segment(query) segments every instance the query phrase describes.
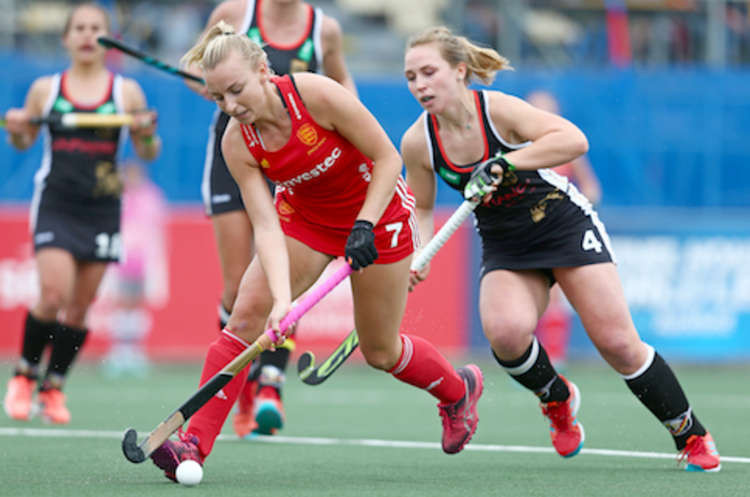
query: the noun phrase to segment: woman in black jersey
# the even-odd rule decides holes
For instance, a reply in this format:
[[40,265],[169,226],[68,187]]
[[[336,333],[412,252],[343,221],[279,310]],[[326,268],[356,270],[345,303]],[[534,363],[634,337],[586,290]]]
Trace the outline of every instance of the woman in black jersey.
[[[222,19],[232,26],[237,33],[243,33],[263,47],[272,70],[279,75],[302,71],[319,72],[335,80],[356,94],[354,83],[348,72],[343,56],[341,28],[336,20],[323,14],[320,9],[300,0],[228,0],[219,4],[213,11],[207,23],[207,29]],[[254,253],[252,227],[245,211],[239,190],[227,168],[221,149],[221,141],[229,119],[228,115],[217,109],[210,130],[202,188],[202,193],[206,212],[211,216],[221,265],[224,288],[219,306],[220,328],[224,327],[231,312],[242,276]],[[238,408],[233,417],[233,429],[241,437],[251,433],[272,434],[283,426],[285,416],[281,399],[281,390],[290,353],[294,346],[294,340],[289,338],[285,344],[274,351],[265,351],[253,365],[248,380],[238,400]],[[203,86],[187,81],[189,86],[209,99]]]
[[[721,463],[711,436],[696,418],[676,377],[662,357],[640,339],[632,321],[616,270],[609,238],[591,204],[569,181],[549,169],[586,153],[588,146],[585,135],[569,121],[499,91],[474,91],[467,85],[475,79],[489,85],[497,71],[508,68],[508,61],[491,49],[481,48],[441,27],[428,29],[408,41],[405,57],[405,75],[411,92],[425,111],[403,135],[401,147],[407,170],[407,180],[417,200],[417,213],[422,240],[428,240],[433,232],[433,209],[436,191],[436,175],[468,198],[482,198],[474,214],[482,245],[479,305],[482,326],[496,360],[514,379],[539,397],[543,415],[549,419],[553,446],[562,457],[577,455],[584,442],[584,430],[577,418],[581,395],[577,386],[557,373],[533,331],[548,302],[551,283],[556,281],[578,313],[591,340],[608,363],[621,374],[631,391],[670,430],[677,448],[687,459],[686,469],[696,471],[718,471]],[[412,276],[411,288],[427,276],[427,269]]]
[[[69,423],[70,417],[62,390],[65,377],[86,338],[85,318],[109,262],[117,261],[120,256],[120,202],[121,184],[117,168],[119,152],[130,132],[136,153],[145,160],[152,160],[159,154],[161,145],[155,129],[156,116],[154,112],[137,112],[147,108],[143,91],[136,81],[110,73],[104,65],[105,49],[97,43],[97,37],[108,33],[109,15],[100,5],[89,3],[77,6],[66,21],[62,41],[71,58],[71,65],[62,73],[36,79],[28,92],[23,108],[9,109],[5,115],[9,140],[14,147],[24,150],[33,144],[40,130],[45,138],[42,164],[35,176],[35,190],[32,202],[31,223],[39,283],[39,300],[26,316],[21,356],[4,398],[4,409],[13,419],[28,420],[31,416],[34,385],[40,378],[37,404],[43,417],[52,423]],[[87,129],[31,124],[30,118],[37,116],[59,116],[69,112],[138,113],[135,125],[125,128]],[[52,347],[45,376],[39,377],[40,358],[48,344]]]

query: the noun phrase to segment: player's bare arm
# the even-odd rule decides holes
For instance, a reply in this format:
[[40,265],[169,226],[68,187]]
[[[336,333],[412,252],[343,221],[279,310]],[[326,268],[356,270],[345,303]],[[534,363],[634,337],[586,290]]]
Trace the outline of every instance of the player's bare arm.
[[[424,130],[424,116],[420,116],[403,135],[401,143],[401,152],[406,168],[407,182],[415,198],[415,209],[422,248],[429,242],[434,233],[434,207],[437,190],[436,178],[431,165]],[[430,268],[429,262],[420,271],[412,271],[410,276],[409,291],[413,290],[416,285],[428,276]]]
[[401,173],[402,161],[397,151],[376,119],[358,99],[348,91],[328,78],[310,73],[299,73],[294,78],[301,96],[314,120],[320,125],[328,129],[334,129],[374,162],[372,177],[365,202],[357,217],[377,224],[393,194],[397,179]]
[[20,108],[12,108],[7,111],[5,116],[6,122],[6,129],[8,133],[8,140],[11,145],[20,150],[25,150],[32,146],[38,134],[39,127],[31,124],[30,119],[34,117],[40,117],[43,111],[43,106],[51,90],[52,77],[48,76],[44,76],[35,80],[27,93],[25,100],[24,107]]
[[356,86],[346,66],[343,49],[343,35],[342,30],[338,21],[328,16],[324,16],[321,28],[321,40],[324,53],[322,62],[324,74],[338,82],[357,96]]
[[434,227],[433,222],[433,211],[437,190],[437,185],[434,172],[430,163],[428,150],[424,132],[423,115],[405,132],[401,142],[401,152],[406,168],[406,174],[407,182],[415,198],[417,219],[419,224],[420,238],[424,245],[432,236]]
[[559,116],[537,108],[519,98],[499,92],[491,92],[490,97],[490,110],[493,123],[502,135],[514,143],[533,141],[532,145],[505,154],[506,159],[517,168],[530,170],[556,166],[570,161],[587,152],[589,143],[582,131],[571,122]]
[[161,150],[161,141],[156,133],[157,119],[157,115],[156,111],[148,109],[145,95],[139,84],[134,79],[125,79],[123,82],[123,92],[125,112],[135,114],[135,123],[129,127],[136,153],[141,158],[148,161],[153,160],[158,156]]

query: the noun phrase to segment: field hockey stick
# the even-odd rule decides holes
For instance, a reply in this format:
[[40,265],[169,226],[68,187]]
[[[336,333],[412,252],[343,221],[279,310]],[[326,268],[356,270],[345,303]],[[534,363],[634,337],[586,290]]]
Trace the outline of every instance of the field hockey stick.
[[148,55],[135,47],[130,46],[116,39],[105,36],[100,36],[97,40],[99,44],[109,49],[115,49],[142,61],[145,63],[170,74],[204,84],[203,79],[192,74],[188,73]]
[[[108,128],[133,125],[135,117],[131,114],[108,114],[71,112],[59,115],[42,117],[35,117],[30,119],[30,123],[36,125],[42,125],[46,124],[54,126],[60,126],[68,128]],[[0,119],[0,127],[5,127],[7,123],[5,119]]]
[[[263,351],[268,349],[277,341],[277,337],[273,329],[269,328],[247,348],[226,365],[203,385],[185,402],[154,429],[139,445],[137,431],[132,428],[127,429],[122,440],[122,449],[126,458],[133,463],[139,463],[145,460],[237,374],[241,371]],[[282,334],[304,314],[350,274],[352,270],[349,265],[345,264],[327,279],[317,286],[294,306],[280,322],[279,327]]]
[[[298,376],[306,385],[320,385],[336,371],[356,349],[359,343],[357,332],[354,328],[336,348],[323,363],[316,367],[314,354],[310,351],[304,352],[297,361]],[[411,271],[418,271],[424,268],[475,208],[478,204],[478,201],[465,200],[440,229],[437,233],[417,256],[411,265]]]

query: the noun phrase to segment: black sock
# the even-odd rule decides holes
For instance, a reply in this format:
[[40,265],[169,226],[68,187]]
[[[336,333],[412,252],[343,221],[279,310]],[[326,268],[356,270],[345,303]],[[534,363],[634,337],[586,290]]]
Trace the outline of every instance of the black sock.
[[15,374],[23,374],[34,380],[37,376],[38,366],[45,348],[54,338],[55,332],[58,325],[58,321],[40,321],[28,311],[25,324],[21,355],[22,365],[16,369]]
[[646,369],[635,377],[626,377],[626,383],[635,396],[665,425],[672,435],[678,450],[684,448],[688,438],[692,435],[703,436],[707,432],[692,412],[685,394],[672,370],[658,353],[653,352],[653,358]]
[[[248,381],[259,381],[259,387],[266,386],[272,386],[281,394],[281,388],[283,384],[283,374],[287,366],[290,355],[290,350],[286,348],[279,348],[274,351],[269,350],[263,351],[258,359],[252,365],[248,377]],[[263,367],[270,366],[282,374],[280,378],[274,374],[273,382],[266,385],[262,384],[261,379]]]
[[532,343],[523,355],[517,359],[510,361],[503,361],[492,351],[494,358],[515,380],[526,388],[533,391],[539,398],[541,402],[564,401],[568,399],[570,393],[565,383],[559,376],[552,365],[545,350],[534,336]]
[[282,372],[285,372],[290,356],[290,351],[285,348],[278,348],[274,351],[268,350],[262,352],[259,360],[260,364],[258,369],[262,369],[263,366],[269,365],[274,366]]
[[60,324],[56,332],[53,344],[48,367],[42,389],[53,388],[61,388],[63,379],[71,366],[83,345],[88,334],[88,330]]
[[221,302],[218,305],[219,327],[220,331],[224,329],[228,322],[231,312],[225,309],[225,308]]

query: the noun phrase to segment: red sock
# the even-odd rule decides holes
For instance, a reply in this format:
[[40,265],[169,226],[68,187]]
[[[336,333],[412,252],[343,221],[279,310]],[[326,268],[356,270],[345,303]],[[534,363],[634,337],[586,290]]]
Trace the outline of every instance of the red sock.
[[417,336],[401,334],[402,352],[398,362],[389,372],[399,380],[427,391],[434,396],[444,404],[453,404],[465,395],[465,389],[464,382],[444,356],[429,342]]
[[237,400],[239,411],[244,412],[249,412],[252,407],[257,386],[257,382],[251,380],[247,378],[247,375],[245,375],[246,380],[241,389]]
[[568,313],[560,304],[557,305],[550,305],[539,321],[537,326],[536,333],[538,339],[544,347],[550,360],[554,365],[566,362],[572,324],[571,317]]
[[[199,450],[205,458],[211,451],[216,438],[220,432],[227,417],[238,396],[248,374],[248,367],[244,367],[242,371],[236,374],[223,388],[192,416],[187,431],[199,438]],[[201,376],[200,385],[204,384],[232,360],[249,346],[249,345],[224,328],[220,336],[209,347]]]

